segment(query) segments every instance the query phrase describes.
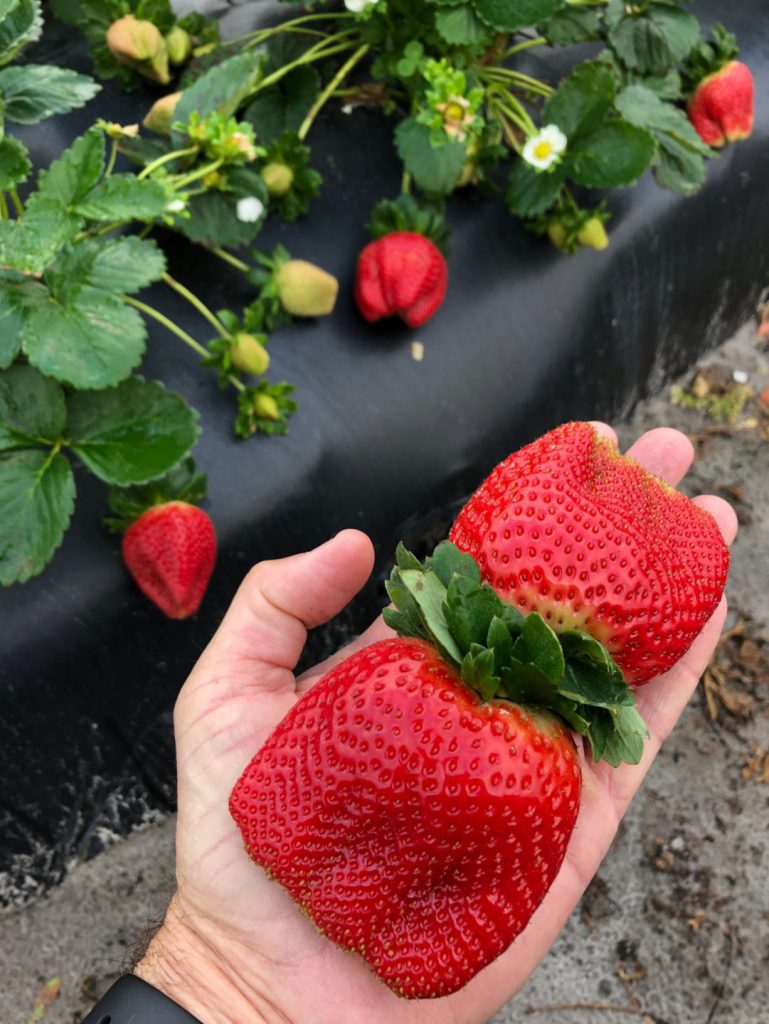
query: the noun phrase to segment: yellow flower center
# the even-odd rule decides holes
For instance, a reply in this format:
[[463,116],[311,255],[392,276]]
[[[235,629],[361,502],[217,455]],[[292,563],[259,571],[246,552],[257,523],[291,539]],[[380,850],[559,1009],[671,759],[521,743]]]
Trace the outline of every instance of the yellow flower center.
[[549,141],[543,140],[538,142],[534,148],[534,154],[537,159],[543,160],[549,157],[553,152],[553,145]]
[[450,121],[461,121],[464,116],[464,109],[458,102],[449,102],[445,110],[445,118]]

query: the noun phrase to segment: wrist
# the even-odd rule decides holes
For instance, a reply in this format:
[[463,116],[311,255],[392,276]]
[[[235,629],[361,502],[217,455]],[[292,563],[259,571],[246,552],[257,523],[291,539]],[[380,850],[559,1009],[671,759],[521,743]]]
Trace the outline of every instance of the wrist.
[[217,936],[216,942],[206,929],[197,926],[194,915],[187,913],[179,906],[178,897],[174,897],[163,923],[134,972],[139,978],[157,989],[199,1020],[203,1024],[270,1024],[279,1019],[282,1023],[286,1019],[264,993],[267,987],[262,985],[256,965],[250,958],[243,975],[237,968],[244,955],[236,942]]

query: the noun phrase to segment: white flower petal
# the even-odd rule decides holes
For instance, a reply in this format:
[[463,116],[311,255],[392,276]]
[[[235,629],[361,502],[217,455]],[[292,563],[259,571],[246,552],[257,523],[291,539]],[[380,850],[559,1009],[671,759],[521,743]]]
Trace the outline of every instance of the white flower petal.
[[563,153],[567,145],[567,136],[559,129],[557,125],[552,124],[544,127],[541,132],[539,138],[544,141],[549,142],[557,154]]
[[258,221],[264,213],[265,208],[259,197],[251,196],[238,200],[236,208],[236,216],[241,222],[252,223]]
[[567,138],[556,125],[547,125],[537,134],[528,139],[522,152],[523,159],[532,166],[539,170],[546,170],[559,160],[567,145]]
[[345,6],[348,10],[354,13],[360,13],[372,4],[377,2],[377,0],[344,0]]
[[166,212],[173,213],[178,213],[183,211],[186,207],[186,202],[182,199],[178,198],[170,201],[166,206]]

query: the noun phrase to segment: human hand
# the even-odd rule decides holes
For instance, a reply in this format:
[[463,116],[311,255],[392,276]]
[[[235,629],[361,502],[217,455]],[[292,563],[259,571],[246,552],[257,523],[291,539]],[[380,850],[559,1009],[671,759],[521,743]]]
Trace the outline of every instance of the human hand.
[[[559,875],[525,930],[504,954],[455,995],[430,1001],[407,1002],[390,991],[361,960],[322,937],[281,887],[250,861],[226,806],[230,790],[250,759],[297,700],[336,661],[390,633],[380,618],[351,645],[298,679],[293,675],[308,629],[330,619],[348,603],[369,576],[374,558],[370,541],[357,531],[344,531],[314,551],[257,566],[247,576],[221,626],[182,689],[175,712],[179,782],[179,816],[177,830],[177,891],[162,927],[136,972],[208,1024],[358,1024],[363,1019],[375,1024],[480,1024],[519,989],[545,954],[606,854],[621,818],[664,741],[693,692],[720,635],[727,605],[723,601],[685,658],[669,672],[637,690],[637,705],[651,732],[641,764],[614,769],[582,759],[583,785],[579,816]],[[675,486],[692,463],[692,447],[678,431],[658,429],[643,435],[627,453]],[[736,516],[720,498],[709,496],[695,499],[715,516],[728,544],[736,534]],[[600,425],[601,432],[613,437],[610,428]]]

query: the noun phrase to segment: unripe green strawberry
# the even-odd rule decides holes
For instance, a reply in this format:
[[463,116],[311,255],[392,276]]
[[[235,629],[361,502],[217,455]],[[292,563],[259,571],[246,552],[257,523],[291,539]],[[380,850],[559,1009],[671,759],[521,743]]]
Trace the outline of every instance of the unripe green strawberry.
[[142,125],[157,134],[164,135],[170,134],[176,108],[182,96],[182,92],[178,91],[160,98],[153,104],[143,120]]
[[144,77],[162,84],[168,84],[170,77],[168,62],[168,51],[164,37],[152,22],[138,19],[132,15],[127,15],[110,25],[105,38],[106,44],[118,63],[132,68]]
[[302,317],[317,317],[331,313],[335,305],[339,287],[338,282],[335,277],[316,265],[304,260],[296,259],[289,259],[278,268],[275,275],[275,281],[279,298],[285,310],[293,316]]
[[230,354],[233,365],[242,372],[254,375],[263,375],[269,367],[270,359],[268,352],[255,336],[246,332],[239,332],[234,335],[230,350]]
[[288,165],[278,162],[273,162],[266,164],[261,173],[264,181],[267,186],[270,196],[276,198],[281,198],[289,192],[294,182],[294,171]]
[[192,50],[192,39],[188,32],[176,24],[165,36],[169,59],[171,64],[177,66],[186,62],[190,55]]
[[280,419],[280,412],[278,404],[275,398],[271,395],[259,391],[254,398],[253,406],[256,417],[276,422]]
[[605,250],[609,244],[609,239],[603,223],[600,218],[594,216],[587,220],[579,230],[577,234],[577,240],[583,246],[592,248],[599,251]]
[[567,230],[562,223],[551,223],[547,229],[547,233],[550,240],[556,248],[563,252],[567,251],[566,244],[568,234]]

